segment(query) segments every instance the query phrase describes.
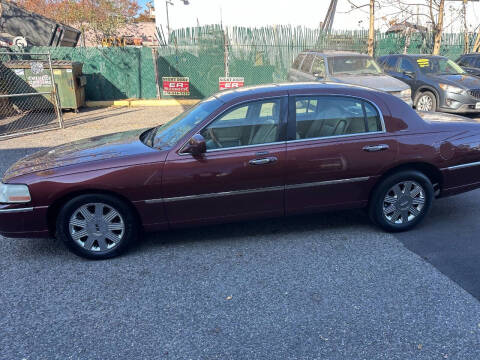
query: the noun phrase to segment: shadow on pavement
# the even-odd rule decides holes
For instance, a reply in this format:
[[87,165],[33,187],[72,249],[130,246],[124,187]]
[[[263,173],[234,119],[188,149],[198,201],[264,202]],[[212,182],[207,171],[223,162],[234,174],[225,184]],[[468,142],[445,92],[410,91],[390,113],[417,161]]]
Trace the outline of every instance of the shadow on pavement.
[[480,191],[476,190],[468,193],[435,201],[430,213],[422,224],[413,230],[395,235],[408,249],[420,256],[479,300],[480,298]]

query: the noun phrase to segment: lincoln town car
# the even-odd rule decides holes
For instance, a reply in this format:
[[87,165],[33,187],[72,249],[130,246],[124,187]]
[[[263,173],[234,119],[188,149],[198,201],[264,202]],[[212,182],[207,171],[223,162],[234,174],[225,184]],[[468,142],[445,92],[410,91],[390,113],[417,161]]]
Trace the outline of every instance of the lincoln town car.
[[77,255],[93,259],[109,258],[120,254],[133,244],[142,231],[165,231],[183,227],[342,209],[365,208],[374,224],[387,231],[405,231],[419,224],[427,214],[435,198],[453,195],[480,187],[480,124],[473,120],[453,115],[419,114],[402,100],[388,93],[354,85],[312,82],[264,85],[227,91],[209,97],[165,124],[154,128],[102,136],[47,149],[20,160],[6,172],[0,185],[0,235],[13,238],[38,238],[56,236]]

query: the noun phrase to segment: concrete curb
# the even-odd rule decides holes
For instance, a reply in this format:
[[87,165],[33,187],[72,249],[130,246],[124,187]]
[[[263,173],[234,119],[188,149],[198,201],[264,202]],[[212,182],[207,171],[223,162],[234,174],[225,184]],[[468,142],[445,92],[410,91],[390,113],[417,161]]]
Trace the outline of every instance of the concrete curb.
[[89,107],[137,107],[176,106],[191,106],[196,104],[201,100],[195,99],[151,99],[147,100],[129,99],[124,100],[120,100],[98,101],[86,101],[86,106]]

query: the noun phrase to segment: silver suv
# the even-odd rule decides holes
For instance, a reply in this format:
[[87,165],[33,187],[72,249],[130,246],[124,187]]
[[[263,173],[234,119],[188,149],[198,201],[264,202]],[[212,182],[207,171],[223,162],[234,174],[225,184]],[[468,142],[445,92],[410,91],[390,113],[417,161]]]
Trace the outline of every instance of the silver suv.
[[288,80],[293,82],[302,81],[327,81],[364,86],[383,91],[388,92],[402,99],[410,105],[412,105],[411,92],[409,85],[384,73],[380,67],[373,58],[367,55],[353,52],[337,51],[321,51],[309,50],[301,53],[297,56],[288,74]]

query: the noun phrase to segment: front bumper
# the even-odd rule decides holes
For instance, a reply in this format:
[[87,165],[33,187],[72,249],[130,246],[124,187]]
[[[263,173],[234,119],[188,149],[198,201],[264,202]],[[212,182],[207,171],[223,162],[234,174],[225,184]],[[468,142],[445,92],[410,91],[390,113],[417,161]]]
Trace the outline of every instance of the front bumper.
[[49,237],[49,232],[47,220],[47,215],[48,207],[30,207],[27,205],[12,205],[0,204],[0,235],[12,238],[40,238]]
[[475,108],[477,103],[480,103],[480,99],[475,98],[467,93],[458,94],[454,93],[444,93],[441,97],[441,101],[439,105],[439,110],[444,112],[455,113],[479,113],[480,109]]

